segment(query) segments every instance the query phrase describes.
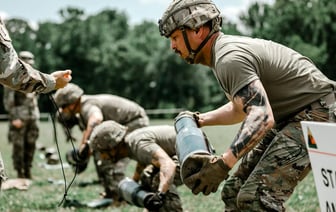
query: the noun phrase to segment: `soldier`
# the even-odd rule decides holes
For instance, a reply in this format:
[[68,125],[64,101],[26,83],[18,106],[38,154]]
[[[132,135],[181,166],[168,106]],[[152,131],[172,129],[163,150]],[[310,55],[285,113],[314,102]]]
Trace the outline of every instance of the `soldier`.
[[176,133],[174,127],[168,125],[150,126],[134,130],[133,132],[126,134],[128,128],[113,121],[105,121],[94,129],[90,137],[90,147],[94,150],[100,152],[103,159],[109,159],[113,161],[118,161],[124,158],[128,157],[136,161],[137,165],[132,179],[137,182],[141,181],[141,185],[146,191],[156,193],[156,197],[163,201],[162,207],[157,211],[164,212],[183,211],[181,200],[177,192],[176,187],[182,184],[180,179],[179,166],[177,159],[175,148],[176,138]]
[[[12,89],[17,90],[28,93],[34,91],[40,93],[47,93],[51,91],[65,86],[71,79],[71,70],[59,71],[54,72],[50,74],[45,74],[34,69],[28,64],[19,59],[17,54],[12,44],[11,39],[5,26],[0,16],[0,80],[0,84],[11,88]],[[0,153],[0,189],[3,180],[7,178],[5,174],[3,162],[2,158]]]
[[[78,150],[80,161],[75,162],[77,159],[76,154],[69,152],[67,158],[69,163],[72,163],[79,173],[85,170],[90,153],[88,142],[91,133],[95,126],[99,125],[102,121],[109,120],[113,120],[128,127],[128,133],[138,128],[144,127],[149,125],[149,119],[145,111],[141,106],[134,102],[125,98],[109,94],[85,95],[83,90],[78,86],[70,82],[66,87],[60,89],[53,95],[56,103],[60,109],[59,111],[66,120],[70,120],[74,124],[78,123],[79,127],[83,132],[81,143]],[[129,160],[126,158],[115,163],[108,161],[101,162],[99,153],[94,151],[93,154],[98,176],[105,189],[104,197],[115,199],[114,203],[117,204],[119,197],[117,187],[119,180],[124,177],[124,171]],[[77,118],[77,122],[73,120]]]
[[[37,99],[39,99],[35,92],[28,93],[24,93],[5,87],[4,92],[4,96],[3,100],[5,108],[9,115],[9,123],[8,140],[13,146],[12,152],[12,156],[14,168],[17,172],[18,178],[26,178],[31,179],[31,169],[35,150],[36,142],[37,138],[38,140],[39,132],[38,123],[40,116]],[[33,66],[34,62],[34,57],[32,53],[28,51],[23,51],[19,53],[19,58],[28,64]]]
[[[222,155],[203,155],[195,154],[192,158],[200,164],[199,171],[182,180],[196,195],[201,192],[206,195],[216,191],[221,182],[225,180],[222,195],[226,211],[285,211],[284,203],[293,192],[296,186],[309,172],[311,168],[306,145],[303,136],[300,121],[306,121],[334,122],[336,111],[335,96],[336,82],[329,79],[316,67],[310,59],[291,49],[280,44],[267,40],[238,36],[228,35],[221,32],[222,17],[216,5],[210,0],[174,0],[169,6],[159,22],[159,28],[161,35],[170,39],[170,46],[174,52],[189,63],[202,64],[212,69],[229,102],[216,109],[207,112],[191,114],[195,119],[199,127],[217,125],[229,125],[241,123],[240,127],[229,148],[224,151]],[[230,177],[228,172],[240,161],[238,168]]]

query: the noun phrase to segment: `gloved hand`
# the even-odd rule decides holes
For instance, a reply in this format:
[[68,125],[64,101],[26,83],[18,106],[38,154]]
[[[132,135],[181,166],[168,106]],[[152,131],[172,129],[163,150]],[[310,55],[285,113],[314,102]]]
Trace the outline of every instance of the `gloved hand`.
[[82,148],[78,150],[78,156],[81,161],[85,161],[89,160],[90,154],[90,147],[88,143],[85,143],[83,147],[82,145]]
[[183,111],[181,112],[177,115],[175,119],[179,118],[181,116],[189,116],[193,118],[197,126],[200,127],[200,125],[198,121],[199,119],[199,114],[200,114],[199,112]]
[[76,147],[75,149],[69,150],[66,154],[66,158],[67,162],[71,165],[74,171],[78,174],[83,172],[87,167],[89,159],[88,155],[80,154],[78,149]]
[[163,206],[164,198],[164,194],[160,192],[153,193],[150,197],[145,199],[144,203],[144,207],[149,210],[151,211],[155,211],[159,209]]
[[230,168],[227,166],[222,158],[218,156],[208,155],[195,154],[190,156],[193,160],[198,161],[202,164],[200,171],[190,176],[187,176],[183,181],[192,191],[196,196],[201,191],[205,196],[212,192],[216,192],[220,183],[224,180],[227,179]]

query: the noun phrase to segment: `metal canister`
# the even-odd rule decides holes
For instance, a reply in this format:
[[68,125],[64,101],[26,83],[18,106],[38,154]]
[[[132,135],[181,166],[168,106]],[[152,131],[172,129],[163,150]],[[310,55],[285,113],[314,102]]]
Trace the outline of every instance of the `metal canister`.
[[213,152],[213,150],[208,142],[205,137],[201,129],[197,127],[196,121],[192,115],[188,113],[181,113],[176,117],[175,122],[175,129],[177,134],[176,141],[176,148],[177,154],[180,164],[181,170],[180,172],[182,181],[187,177],[198,172],[201,168],[202,164],[198,161],[193,160],[190,156],[196,154],[204,154],[211,155]]
[[153,195],[153,193],[149,192],[143,190],[141,185],[137,183],[133,180],[127,177],[125,178],[119,182],[118,187],[120,196],[126,201],[131,204],[142,208],[145,207],[145,203],[147,199]]

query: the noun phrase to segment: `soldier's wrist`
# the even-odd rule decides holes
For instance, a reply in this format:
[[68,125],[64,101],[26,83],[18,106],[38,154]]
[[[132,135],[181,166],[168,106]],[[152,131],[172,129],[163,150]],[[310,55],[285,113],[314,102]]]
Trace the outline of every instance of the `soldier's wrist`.
[[220,157],[222,163],[220,163],[221,167],[226,170],[230,170],[232,167],[229,166],[227,162],[224,154],[223,153]]

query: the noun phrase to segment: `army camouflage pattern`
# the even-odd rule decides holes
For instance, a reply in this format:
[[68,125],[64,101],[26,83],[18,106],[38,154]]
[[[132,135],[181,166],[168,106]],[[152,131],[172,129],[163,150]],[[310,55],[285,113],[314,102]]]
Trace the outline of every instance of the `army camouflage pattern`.
[[261,142],[251,151],[244,156],[237,170],[224,184],[222,191],[222,199],[225,204],[225,211],[285,211],[284,202],[288,200],[296,185],[308,174],[311,169],[308,153],[303,136],[300,121],[313,121],[328,122],[329,116],[329,112],[327,108],[319,108],[317,109],[305,109],[284,123],[280,123],[276,128],[269,132]]
[[[140,174],[141,185],[144,186],[146,191],[157,192],[160,184],[159,177],[160,168],[155,168],[152,164],[157,150],[161,148],[172,160],[176,165],[175,173],[172,185],[169,191],[165,196],[164,201],[164,207],[159,211],[182,211],[181,201],[175,187],[182,184],[180,177],[180,168],[176,154],[175,146],[176,142],[176,133],[173,126],[165,125],[158,126],[150,126],[139,128],[125,135],[120,142],[124,142],[127,146],[128,150],[128,157],[136,161],[140,167],[147,167],[143,170],[136,170],[136,174]],[[90,140],[91,148],[95,148],[99,145],[93,144],[102,141],[98,138],[104,138],[103,141],[107,142],[109,139],[111,143],[115,144],[114,140],[120,136],[114,136],[120,134],[122,128],[114,121],[105,121],[94,129],[91,135]],[[108,181],[113,182],[113,174],[110,167],[105,173],[105,177],[110,178]],[[116,145],[103,145],[110,148],[98,148],[96,152],[101,151],[106,152],[113,149]],[[114,154],[111,160],[120,162],[120,157]],[[110,184],[109,188],[110,192],[115,190],[115,185]],[[118,175],[121,176],[122,172],[119,172]],[[115,151],[120,150],[116,148]]]
[[[10,37],[3,21],[0,16],[0,83],[5,86],[9,87],[13,89],[28,93],[34,91],[38,93],[47,93],[55,89],[56,82],[54,78],[51,76],[37,71],[27,64],[18,59],[18,56],[14,48]],[[0,156],[0,189],[1,187],[1,181],[6,179],[2,158]]]
[[104,187],[106,197],[111,198],[115,201],[116,205],[121,199],[118,190],[118,183],[123,179],[126,177],[125,173],[127,165],[129,164],[130,160],[129,158],[124,158],[116,162],[114,162],[107,160],[101,160],[100,158],[100,154],[96,151],[94,151],[94,162],[101,185]]
[[[34,155],[35,151],[36,142],[38,138],[39,134],[38,121],[39,123],[40,114],[37,101],[38,97],[35,93],[24,93],[6,88],[4,90],[4,98],[3,100],[5,108],[9,115],[9,123],[8,140],[13,146],[12,158],[13,162],[14,168],[17,172],[19,178],[31,178],[31,169]],[[19,119],[23,123],[22,127],[18,128],[13,125],[13,121]]]
[[[141,106],[134,102],[125,98],[118,96],[107,94],[99,94],[95,95],[81,95],[81,110],[78,118],[78,125],[84,130],[89,118],[92,113],[100,113],[104,119],[103,121],[112,120],[124,125],[128,128],[128,133],[138,128],[144,127],[149,125],[149,119],[145,111]],[[98,177],[105,190],[106,198],[113,198],[117,202],[119,198],[118,189],[118,183],[124,176],[124,171],[129,162],[129,158],[118,163],[108,160],[101,160],[100,154],[96,150],[92,149],[93,151],[94,161]]]
[[165,195],[163,207],[158,211],[163,212],[178,211],[182,211],[182,203],[180,198],[177,192],[177,186],[183,185],[180,176],[180,167],[176,153],[176,134],[174,126],[164,125],[159,126],[150,126],[135,130],[127,135],[124,142],[128,145],[129,151],[129,157],[135,160],[140,164],[147,167],[142,171],[140,181],[141,181],[141,185],[145,187],[145,190],[153,192],[157,192],[160,182],[159,176],[160,172],[160,169],[155,167],[151,164],[153,160],[153,156],[159,147],[171,158],[176,165],[176,169],[173,181],[173,183]]
[[5,168],[3,162],[2,156],[1,155],[1,151],[0,154],[0,190],[1,188],[2,181],[6,180],[7,178],[7,177],[4,170]]
[[25,126],[21,128],[17,128],[12,125],[11,124],[9,128],[8,139],[13,145],[12,159],[14,164],[14,169],[17,170],[18,178],[31,178],[31,173],[30,171],[32,166],[35,150],[36,145],[36,141],[39,135],[39,129],[36,120],[25,120],[24,123]]
[[30,92],[34,91],[38,93],[47,93],[55,89],[56,82],[54,78],[47,74],[42,73],[36,70],[26,63],[19,59],[17,54],[12,44],[12,42],[7,30],[1,18],[0,19],[0,83],[13,89],[25,92]]
[[159,21],[159,29],[162,36],[168,37],[177,29],[182,27],[186,27],[192,29],[196,29],[203,25],[211,20],[215,20],[213,24],[213,31],[219,31],[221,28],[221,18],[219,17],[220,13],[218,9],[214,3],[210,0],[183,0],[185,1],[178,0],[174,0],[168,7],[162,17]]
[[14,120],[14,119],[29,120],[37,120],[40,118],[40,114],[38,106],[38,96],[34,93],[24,93],[16,91],[13,90],[6,87],[4,89],[4,94],[3,101],[5,110],[8,112],[9,118],[9,119]]
[[60,89],[59,88],[53,96],[53,97],[58,107],[62,108],[63,107],[74,103],[83,95],[84,91],[77,85],[72,83],[68,83],[64,88]]
[[121,125],[114,121],[110,120],[109,120],[95,127],[90,136],[90,142],[89,144],[92,149],[97,150],[101,152],[104,151],[108,151],[113,148],[119,143],[124,140],[127,131],[127,127]]

